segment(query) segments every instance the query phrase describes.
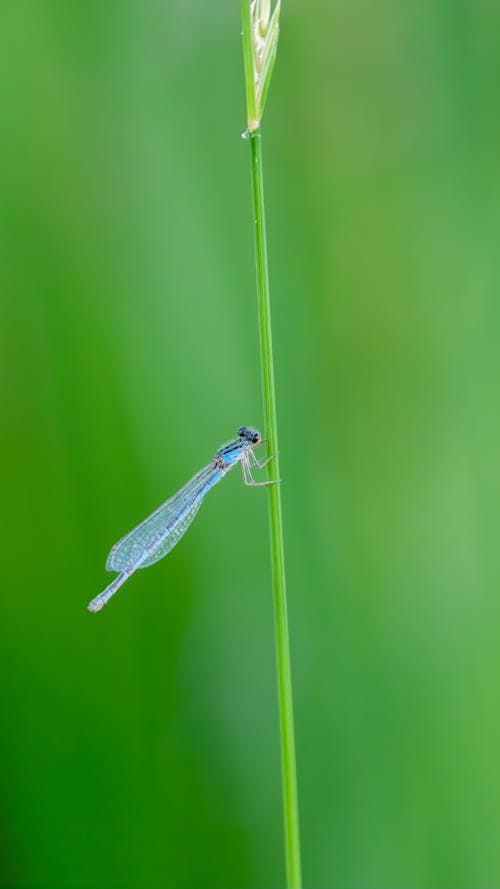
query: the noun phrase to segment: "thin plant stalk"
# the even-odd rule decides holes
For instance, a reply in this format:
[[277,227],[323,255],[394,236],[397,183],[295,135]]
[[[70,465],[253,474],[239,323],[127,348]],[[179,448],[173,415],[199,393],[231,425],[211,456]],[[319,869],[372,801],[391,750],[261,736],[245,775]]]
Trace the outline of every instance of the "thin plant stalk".
[[[271,323],[271,314],[263,178],[261,120],[275,59],[279,30],[280,0],[276,4],[271,14],[270,0],[241,0],[243,48],[247,109],[247,135],[250,143],[259,327],[265,430],[269,443],[269,452],[275,456],[272,462],[273,478],[280,478],[278,433]],[[293,705],[285,572],[285,566],[280,483],[268,486],[269,496],[270,535],[280,726],[287,889],[301,889],[301,867]]]
[[[298,889],[301,885],[301,866],[295,745],[289,635],[288,626],[281,496],[280,484],[272,484],[268,486],[269,504],[271,557],[275,626],[275,637],[280,721],[286,868],[288,889]],[[273,356],[265,215],[261,133],[259,129],[249,133],[251,151],[253,203],[255,226],[255,244],[262,379],[266,436],[269,441],[269,452],[276,455],[272,462],[274,478],[280,478],[278,447],[278,435]]]

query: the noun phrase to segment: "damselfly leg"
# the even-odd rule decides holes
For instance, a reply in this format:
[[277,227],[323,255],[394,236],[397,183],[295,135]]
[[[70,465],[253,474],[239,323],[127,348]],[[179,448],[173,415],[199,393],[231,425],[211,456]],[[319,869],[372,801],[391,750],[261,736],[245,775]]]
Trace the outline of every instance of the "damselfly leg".
[[258,482],[255,481],[252,475],[249,458],[249,454],[252,453],[257,466],[261,468],[267,464],[275,455],[272,455],[265,460],[259,463],[252,451],[247,454],[244,454],[241,459],[242,473],[244,483],[249,486],[268,486],[275,483],[280,483],[282,479],[275,479]]

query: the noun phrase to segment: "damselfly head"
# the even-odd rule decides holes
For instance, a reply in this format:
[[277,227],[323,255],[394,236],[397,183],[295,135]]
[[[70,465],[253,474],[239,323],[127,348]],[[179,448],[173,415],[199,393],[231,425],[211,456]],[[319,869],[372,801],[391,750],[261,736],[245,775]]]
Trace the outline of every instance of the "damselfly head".
[[243,426],[238,429],[238,437],[243,440],[251,444],[255,445],[261,443],[261,437],[260,433],[256,430],[250,427]]

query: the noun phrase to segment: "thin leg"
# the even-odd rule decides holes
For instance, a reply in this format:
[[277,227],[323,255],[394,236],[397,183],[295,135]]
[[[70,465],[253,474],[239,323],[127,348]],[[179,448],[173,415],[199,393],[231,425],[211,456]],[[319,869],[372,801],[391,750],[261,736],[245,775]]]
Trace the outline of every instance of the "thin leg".
[[248,480],[246,472],[246,466],[245,461],[241,461],[242,474],[243,480],[245,485],[249,485],[251,484]]
[[267,486],[271,484],[278,483],[282,480],[281,479],[275,480],[271,480],[260,482],[256,482],[253,478],[248,458],[244,458],[241,460],[243,480],[246,485],[251,486]]
[[254,464],[260,469],[264,468],[279,452],[279,451],[263,460],[259,461],[253,451],[248,452],[250,458],[250,454],[254,461]]

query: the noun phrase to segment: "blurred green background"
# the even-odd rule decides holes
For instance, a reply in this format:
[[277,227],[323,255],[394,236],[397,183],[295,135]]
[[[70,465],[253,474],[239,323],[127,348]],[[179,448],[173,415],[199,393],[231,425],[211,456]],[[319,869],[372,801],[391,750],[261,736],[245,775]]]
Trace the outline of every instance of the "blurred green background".
[[[14,889],[271,887],[283,885],[280,773],[265,491],[244,489],[236,471],[210,496],[188,535],[166,560],[134,577],[103,613],[91,616],[84,607],[109,581],[103,565],[110,545],[201,467],[240,424],[262,425],[251,218],[248,144],[240,139],[245,117],[238,2],[17,2],[1,10],[1,260],[0,383],[2,491],[0,817],[0,885]],[[284,2],[280,48],[265,121],[265,162],[305,885],[312,887],[494,887],[500,885],[499,406],[500,6],[493,0]]]

